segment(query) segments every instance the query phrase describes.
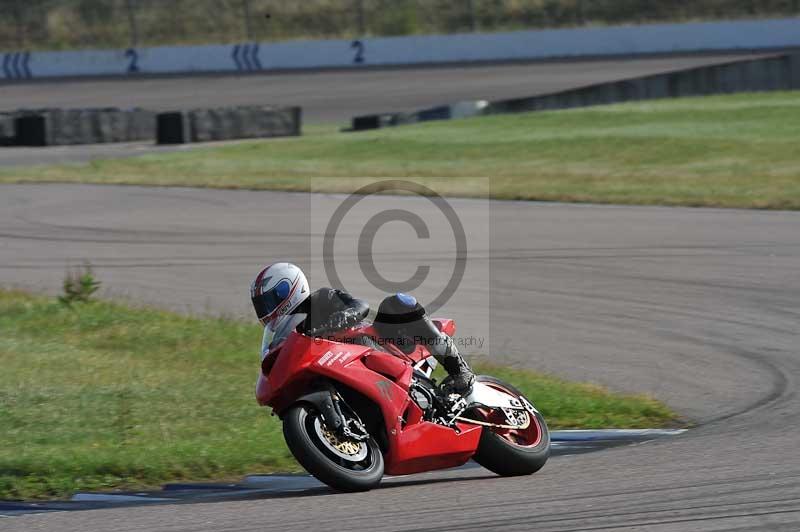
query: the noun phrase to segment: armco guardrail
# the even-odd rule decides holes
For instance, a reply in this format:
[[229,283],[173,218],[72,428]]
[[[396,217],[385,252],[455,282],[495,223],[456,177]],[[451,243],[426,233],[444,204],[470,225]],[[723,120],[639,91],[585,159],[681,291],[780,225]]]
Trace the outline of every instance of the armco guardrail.
[[0,54],[0,80],[25,80],[33,78],[85,76],[112,76],[206,72],[252,72],[278,70],[388,66],[493,61],[530,60],[557,58],[749,50],[764,50],[800,47],[800,18],[783,19],[585,28],[497,33],[414,36],[342,40],[298,41],[274,43],[244,43],[229,45],[158,47],[120,50],[42,52],[12,51]]
[[784,90],[800,90],[800,53],[777,55],[749,60],[742,60],[592,85],[554,93],[496,101],[488,103],[483,101],[466,102],[409,113],[386,113],[353,117],[351,131],[360,131],[432,120],[444,120],[477,115],[526,112],[562,109],[644,100],[722,94]]
[[246,106],[232,107],[161,113],[157,117],[156,143],[161,144],[179,144],[183,143],[252,138],[261,138],[285,136],[297,136],[301,134],[302,115],[300,107]]

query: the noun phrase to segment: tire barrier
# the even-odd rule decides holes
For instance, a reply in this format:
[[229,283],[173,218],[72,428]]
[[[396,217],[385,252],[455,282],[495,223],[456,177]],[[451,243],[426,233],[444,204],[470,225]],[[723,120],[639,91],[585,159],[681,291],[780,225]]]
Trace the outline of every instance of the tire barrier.
[[344,131],[360,131],[428,121],[457,119],[480,115],[488,105],[488,101],[482,100],[464,101],[448,105],[439,106],[411,113],[390,113],[358,116],[352,119],[351,129]]
[[139,141],[153,139],[155,113],[140,109],[123,110],[115,108],[103,108],[101,109],[56,109],[22,110],[12,113],[14,124],[14,140],[11,144],[19,146],[51,146]]
[[156,143],[164,145],[171,144],[181,144],[190,142],[189,133],[190,129],[187,122],[185,113],[181,112],[167,112],[165,113],[159,113],[156,118]]
[[355,132],[395,126],[412,124],[418,122],[415,118],[415,113],[386,113],[382,114],[378,114],[357,116],[352,119],[352,124],[350,129],[343,129],[342,132]]
[[800,54],[786,54],[759,59],[738,61],[715,65],[699,67],[656,75],[598,84],[550,94],[492,102],[485,110],[485,114],[510,113],[564,109],[644,100],[750,92],[800,90]]
[[289,136],[297,136],[301,135],[302,116],[301,107],[246,106],[202,109],[179,112],[160,113],[156,119],[156,144],[173,144],[254,138],[263,138]]
[[409,113],[390,113],[358,116],[352,119],[352,128],[345,131],[360,131],[432,120],[445,120],[478,115],[527,112],[564,109],[645,100],[749,92],[800,90],[800,54],[781,54],[757,59],[742,60],[599,84],[548,94],[489,102],[481,101],[465,102]]
[[131,109],[123,110],[115,108],[87,109],[34,109],[0,113],[0,146],[50,146],[145,141],[155,139],[160,144],[174,144],[250,138],[263,138],[285,136],[297,136],[301,134],[302,114],[300,107],[245,106],[213,109],[200,109],[181,112],[159,113],[141,109]]
[[21,146],[37,146],[39,147],[48,145],[48,129],[47,120],[43,114],[32,114],[30,115],[23,115],[15,119],[16,141],[16,145]]
[[0,113],[0,146],[11,146],[16,145],[16,139],[15,116],[11,113]]

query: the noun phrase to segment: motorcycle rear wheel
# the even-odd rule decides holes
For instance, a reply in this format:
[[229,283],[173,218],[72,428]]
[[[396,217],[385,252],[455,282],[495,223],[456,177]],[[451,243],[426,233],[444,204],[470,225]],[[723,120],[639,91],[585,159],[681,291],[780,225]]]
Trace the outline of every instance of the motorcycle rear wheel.
[[[485,427],[482,432],[478,449],[473,459],[483,467],[501,476],[518,476],[534,474],[544,466],[550,454],[550,436],[545,420],[539,412],[527,412],[530,422],[526,430],[510,430]],[[521,392],[509,384],[490,376],[480,375],[477,380],[498,390],[519,397],[525,397]],[[472,415],[485,421],[498,424],[507,424],[501,411],[499,418],[495,419],[495,413],[476,408]]]
[[367,491],[377,486],[381,481],[384,471],[383,455],[373,437],[364,442],[342,441],[332,435],[325,425],[321,415],[311,404],[299,403],[288,409],[283,419],[284,438],[290,450],[299,463],[312,475],[335,490],[347,492]]

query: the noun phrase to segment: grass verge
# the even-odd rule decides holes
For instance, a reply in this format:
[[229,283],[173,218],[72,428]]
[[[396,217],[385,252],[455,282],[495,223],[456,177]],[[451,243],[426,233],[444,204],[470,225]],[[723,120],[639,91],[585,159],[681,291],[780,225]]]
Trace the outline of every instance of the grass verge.
[[[50,298],[0,291],[0,447],[0,499],[63,497],[77,490],[144,487],[175,479],[231,478],[247,473],[299,470],[283,441],[279,421],[257,406],[253,396],[261,331],[257,325],[223,319],[194,318],[151,309],[133,308],[105,302],[82,303],[67,307]],[[650,398],[616,395],[594,385],[571,383],[531,372],[484,366],[477,368],[514,383],[531,396],[553,427],[644,427],[672,425],[676,418],[668,408]]]
[[557,201],[789,209],[800,209],[800,156],[796,147],[800,131],[800,92],[719,96],[606,106],[564,111],[495,116],[422,124],[355,134],[343,134],[324,127],[313,127],[305,137],[241,143],[217,147],[84,164],[5,169],[0,172],[0,182],[69,182],[295,190],[309,190],[309,178],[331,178],[314,184],[320,191],[349,192],[363,185],[363,178],[414,178],[444,194],[456,196],[486,195],[485,177],[491,178],[490,194],[493,198]]

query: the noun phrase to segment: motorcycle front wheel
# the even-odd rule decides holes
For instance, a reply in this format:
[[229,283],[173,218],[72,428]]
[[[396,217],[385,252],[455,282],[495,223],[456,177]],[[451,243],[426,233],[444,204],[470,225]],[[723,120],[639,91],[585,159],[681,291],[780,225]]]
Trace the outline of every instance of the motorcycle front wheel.
[[373,437],[362,442],[337,437],[325,424],[321,414],[310,404],[300,403],[291,407],[283,417],[283,429],[285,441],[296,460],[313,476],[330,487],[339,491],[350,492],[367,491],[377,486],[381,481],[384,471],[383,455]]
[[[527,422],[524,428],[516,429],[484,427],[482,432],[478,449],[473,458],[480,465],[501,476],[517,476],[533,474],[543,467],[550,455],[550,440],[549,431],[541,413],[526,410]],[[524,400],[523,403],[530,403],[519,390],[507,383],[493,377],[480,375],[477,380],[502,392]],[[498,425],[507,425],[508,423],[502,411],[477,408],[471,413],[478,419]]]

